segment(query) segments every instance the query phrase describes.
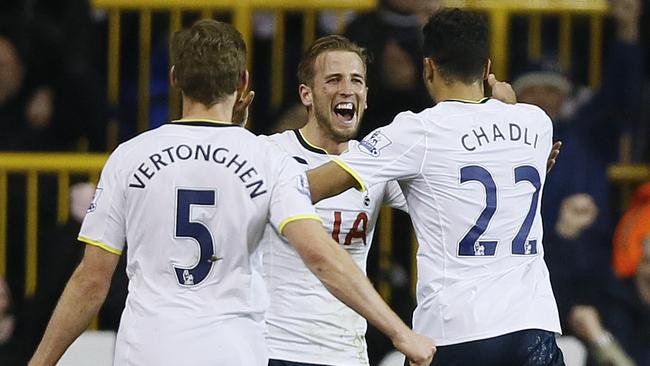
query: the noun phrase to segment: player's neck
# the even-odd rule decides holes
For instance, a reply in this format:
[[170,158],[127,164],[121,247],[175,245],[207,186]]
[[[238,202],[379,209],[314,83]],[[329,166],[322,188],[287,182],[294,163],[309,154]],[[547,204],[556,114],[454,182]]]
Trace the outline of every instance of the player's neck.
[[339,155],[346,151],[348,147],[348,142],[338,142],[332,139],[331,135],[329,133],[319,126],[317,122],[310,120],[305,126],[300,129],[300,131],[304,139],[310,144],[325,151],[329,154],[334,155]]
[[484,93],[483,84],[482,82],[478,82],[471,84],[456,82],[457,83],[440,85],[434,89],[434,99],[438,102],[446,100],[456,100],[479,101],[485,97]]
[[202,120],[200,119],[220,121],[228,123],[232,123],[232,113],[234,102],[234,98],[228,97],[222,101],[211,106],[206,105],[183,96],[182,119],[195,119]]

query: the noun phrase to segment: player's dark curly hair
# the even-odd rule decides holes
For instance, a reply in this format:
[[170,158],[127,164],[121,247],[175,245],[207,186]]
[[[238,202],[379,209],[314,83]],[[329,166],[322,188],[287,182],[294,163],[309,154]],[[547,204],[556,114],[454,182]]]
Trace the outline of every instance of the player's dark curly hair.
[[443,9],[433,15],[423,29],[424,40],[423,47],[424,56],[431,58],[438,67],[438,71],[447,82],[459,81],[469,84],[482,79],[484,68],[488,60],[489,54],[488,28],[484,17],[476,13],[464,11],[457,9]]
[[170,57],[174,66],[178,85],[186,96],[207,106],[211,106],[219,102],[228,95],[233,93],[239,85],[246,68],[246,47],[241,34],[230,24],[208,19],[198,21],[190,28],[175,33],[171,42]]

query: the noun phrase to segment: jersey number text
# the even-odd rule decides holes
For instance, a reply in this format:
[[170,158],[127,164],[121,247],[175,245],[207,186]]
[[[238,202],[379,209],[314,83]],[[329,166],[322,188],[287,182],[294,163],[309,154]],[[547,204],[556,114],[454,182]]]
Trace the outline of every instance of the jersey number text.
[[[460,184],[475,180],[485,187],[485,207],[472,227],[459,243],[458,256],[495,256],[497,241],[485,240],[480,240],[497,209],[497,188],[494,180],[489,171],[482,167],[473,165],[460,168]],[[521,226],[511,244],[512,254],[521,255],[532,255],[537,253],[537,241],[528,239],[537,208],[541,182],[539,173],[533,166],[520,166],[514,169],[514,176],[515,184],[525,181],[530,183],[535,189],[532,196],[528,212]]]
[[216,202],[216,194],[214,190],[201,190],[177,189],[175,238],[192,238],[198,245],[198,263],[192,267],[185,267],[173,266],[176,274],[178,283],[183,286],[196,286],[206,279],[212,268],[216,259],[213,237],[209,229],[203,223],[191,221],[190,214],[192,205],[215,206]]

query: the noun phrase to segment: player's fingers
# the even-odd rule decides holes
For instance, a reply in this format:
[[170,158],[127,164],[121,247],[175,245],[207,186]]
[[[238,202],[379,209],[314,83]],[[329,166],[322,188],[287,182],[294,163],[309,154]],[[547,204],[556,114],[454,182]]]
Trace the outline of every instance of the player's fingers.
[[249,91],[245,97],[244,96],[243,103],[246,107],[247,106],[251,105],[253,100],[255,96],[255,92],[251,90],[252,91]]
[[549,156],[548,160],[547,161],[547,165],[546,170],[547,174],[549,173],[555,164],[556,163],[556,159],[559,153],[559,151],[553,150]]
[[495,75],[491,73],[491,74],[488,75],[488,79],[487,80],[490,87],[493,88],[499,81],[497,80]]
[[552,149],[552,154],[553,158],[557,158],[559,155],[561,151],[562,143],[561,141],[558,141],[554,143]]

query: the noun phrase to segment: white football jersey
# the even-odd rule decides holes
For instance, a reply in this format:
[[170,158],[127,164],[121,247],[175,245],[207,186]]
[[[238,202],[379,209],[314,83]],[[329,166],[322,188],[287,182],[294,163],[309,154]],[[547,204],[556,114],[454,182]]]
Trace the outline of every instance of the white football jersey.
[[[268,333],[266,337],[270,358],[281,360],[305,363],[347,366],[369,365],[365,340],[366,320],[334,297],[309,270],[303,263],[295,249],[269,225],[265,232],[263,242],[265,279],[269,290],[270,306],[266,315]],[[335,197],[320,201],[315,208],[322,219],[325,230],[350,253],[357,265],[365,272],[367,258],[380,208],[384,204],[405,210],[405,200],[396,182],[376,184],[364,192],[351,189]],[[316,167],[331,160],[326,151],[309,144],[297,129],[267,137],[288,153],[306,169]],[[355,148],[358,142],[353,140],[348,143],[349,148]],[[408,243],[408,238],[404,238],[404,243]]]
[[417,286],[417,306],[413,318],[414,330],[433,338],[439,346],[487,338],[529,328],[560,332],[558,313],[543,256],[540,204],[546,172],[546,162],[552,146],[552,123],[543,111],[535,106],[523,104],[509,105],[487,98],[479,102],[444,101],[419,113],[401,112],[390,125],[376,130],[364,138],[356,148],[341,156],[338,162],[354,176],[363,187],[398,178],[406,199],[419,244],[417,256],[418,281]]
[[[212,352],[215,344],[229,337],[234,342],[242,342],[242,337],[232,338],[231,331],[233,319],[241,318],[262,324],[268,298],[262,275],[260,241],[268,221],[280,232],[286,223],[296,219],[311,218],[319,220],[311,203],[303,170],[295,160],[270,143],[237,126],[211,121],[179,120],[144,133],[120,145],[110,156],[102,172],[96,193],[82,226],[79,239],[119,255],[128,242],[127,274],[129,278],[129,291],[117,338],[116,360],[127,360],[137,365],[232,364],[234,358],[224,358],[229,352]],[[247,327],[260,333],[245,339],[261,339],[259,354],[265,354],[263,327],[252,324]]]

